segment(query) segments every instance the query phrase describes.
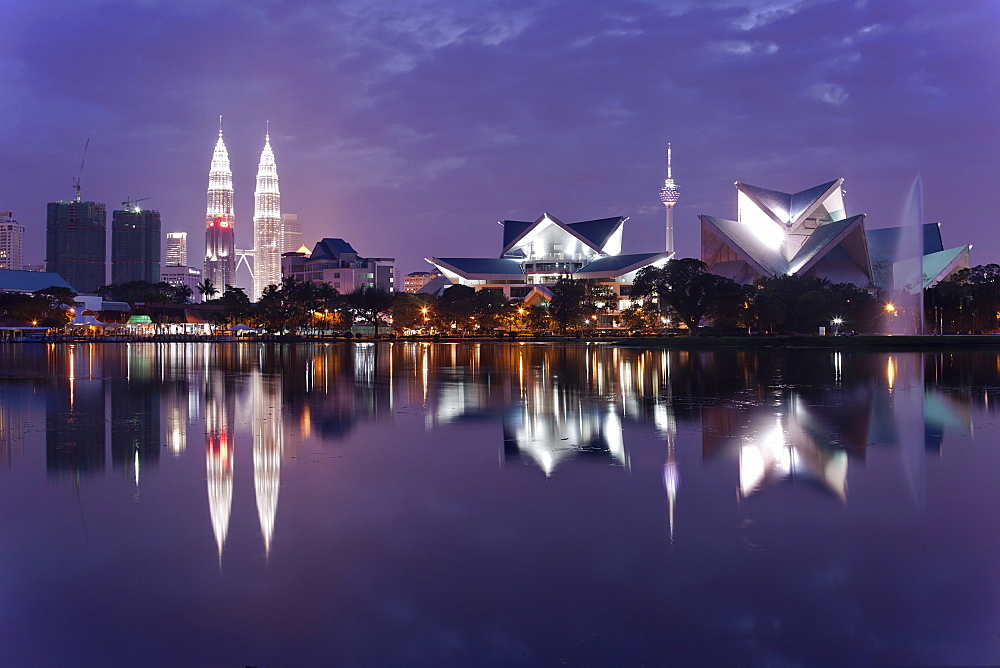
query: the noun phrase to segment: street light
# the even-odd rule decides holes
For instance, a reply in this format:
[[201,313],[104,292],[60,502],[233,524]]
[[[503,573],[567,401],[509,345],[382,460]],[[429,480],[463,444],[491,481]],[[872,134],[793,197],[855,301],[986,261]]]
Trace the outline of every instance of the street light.
[[843,323],[843,319],[840,317],[834,317],[831,322],[834,328],[834,334],[839,336],[839,328]]

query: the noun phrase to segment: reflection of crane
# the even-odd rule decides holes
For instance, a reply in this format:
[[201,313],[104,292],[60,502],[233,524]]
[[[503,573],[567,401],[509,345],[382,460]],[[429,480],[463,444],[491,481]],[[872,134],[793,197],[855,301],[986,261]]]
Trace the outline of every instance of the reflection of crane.
[[87,152],[89,145],[89,137],[86,142],[80,169],[77,177],[73,178],[73,187],[76,192],[76,200],[77,202],[81,201],[81,180]]
[[133,201],[130,197],[127,197],[125,202],[123,200],[122,204],[127,210],[132,211],[139,212],[141,209],[137,206],[139,202],[149,199],[149,197],[140,198]]

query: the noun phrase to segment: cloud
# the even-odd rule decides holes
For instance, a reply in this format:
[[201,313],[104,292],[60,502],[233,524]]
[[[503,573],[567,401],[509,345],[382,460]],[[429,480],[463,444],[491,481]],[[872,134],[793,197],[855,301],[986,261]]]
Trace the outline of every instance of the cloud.
[[808,87],[807,92],[808,96],[818,101],[830,104],[839,105],[843,104],[848,100],[849,96],[845,89],[841,86],[837,84],[827,83],[817,83]]
[[772,55],[778,52],[779,48],[777,44],[771,41],[759,41],[751,42],[743,40],[729,40],[725,41],[713,42],[709,44],[709,48],[715,52],[732,55],[743,56],[766,55]]

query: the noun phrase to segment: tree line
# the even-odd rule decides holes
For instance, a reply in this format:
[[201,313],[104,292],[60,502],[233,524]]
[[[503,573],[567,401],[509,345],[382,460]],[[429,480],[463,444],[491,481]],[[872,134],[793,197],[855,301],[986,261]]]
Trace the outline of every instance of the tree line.
[[[344,295],[328,284],[285,277],[279,285],[268,286],[255,304],[243,289],[229,285],[220,290],[207,278],[196,286],[212,322],[225,328],[243,324],[274,334],[349,331],[357,324],[366,325],[372,333],[433,333],[454,335],[552,332],[564,335],[610,329],[652,333],[671,331],[735,333],[816,333],[819,327],[862,332],[884,331],[890,294],[878,294],[846,283],[836,284],[816,277],[784,276],[758,279],[747,286],[708,272],[706,263],[689,257],[642,269],[622,297],[630,306],[618,312],[618,296],[609,285],[587,280],[564,278],[544,288],[547,299],[534,304],[507,299],[501,291],[452,285],[439,296],[391,292],[365,284]],[[990,264],[964,269],[925,292],[924,305],[928,333],[971,332],[993,333],[1000,330],[1000,265]],[[75,293],[65,288],[52,287],[30,294],[0,293],[0,318],[56,327],[70,322]],[[184,286],[136,281],[99,288],[98,294],[111,302],[188,304],[193,292]]]

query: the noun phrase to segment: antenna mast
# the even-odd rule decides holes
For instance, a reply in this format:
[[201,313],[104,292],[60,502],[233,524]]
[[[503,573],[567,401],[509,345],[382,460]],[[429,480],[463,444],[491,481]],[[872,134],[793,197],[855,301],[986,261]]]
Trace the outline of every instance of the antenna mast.
[[78,176],[73,179],[73,187],[76,191],[75,202],[81,202],[81,180],[85,162],[87,151],[89,147],[89,137],[85,143],[85,147]]

